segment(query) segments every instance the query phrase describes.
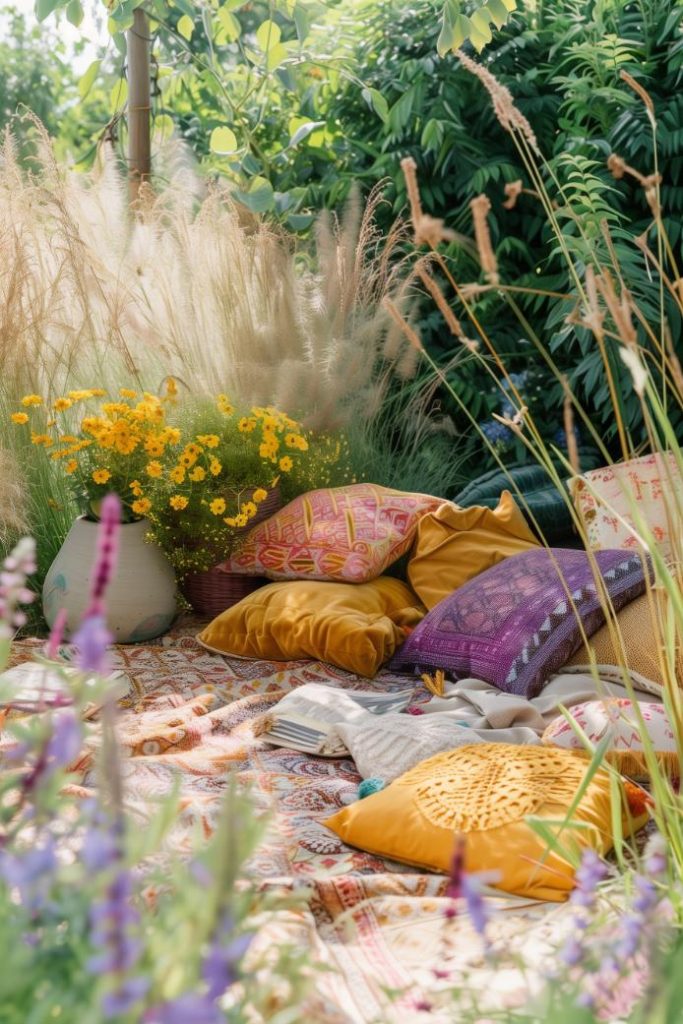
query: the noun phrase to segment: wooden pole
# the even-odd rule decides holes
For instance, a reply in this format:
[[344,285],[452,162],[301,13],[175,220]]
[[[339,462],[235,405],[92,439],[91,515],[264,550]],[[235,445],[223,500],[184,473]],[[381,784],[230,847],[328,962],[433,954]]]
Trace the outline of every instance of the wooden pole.
[[150,37],[148,16],[140,7],[134,11],[134,23],[127,33],[128,107],[129,153],[128,158],[131,203],[137,199],[141,183],[149,179],[151,171],[151,147],[150,124],[151,105],[150,82]]

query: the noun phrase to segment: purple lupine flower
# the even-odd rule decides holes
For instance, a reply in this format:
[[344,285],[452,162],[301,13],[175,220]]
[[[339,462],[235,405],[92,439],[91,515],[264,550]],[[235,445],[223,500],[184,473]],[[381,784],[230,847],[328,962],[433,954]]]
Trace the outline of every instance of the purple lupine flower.
[[186,993],[177,998],[152,1009],[147,1012],[143,1018],[144,1024],[225,1024],[225,1015],[212,1000],[205,995]]
[[253,934],[245,933],[231,938],[234,927],[232,919],[227,916],[212,942],[202,964],[202,976],[207,986],[207,995],[213,1000],[217,999],[232,985],[239,979],[239,966],[253,939]]
[[113,642],[113,636],[107,628],[104,616],[97,614],[93,614],[84,618],[73,638],[78,651],[76,659],[76,663],[81,671],[98,675],[106,675],[109,669],[108,652],[109,645]]
[[483,939],[486,945],[488,940],[486,932],[488,923],[488,916],[480,884],[475,876],[463,874],[462,881],[462,891],[465,899],[468,916],[477,934]]
[[579,867],[576,872],[575,879],[575,887],[570,897],[570,903],[574,906],[588,910],[594,906],[597,898],[597,885],[607,877],[608,870],[605,864],[592,849],[587,849],[584,853]]
[[[115,876],[107,888],[105,898],[90,909],[90,937],[92,944],[100,950],[87,962],[87,970],[96,975],[112,976],[114,987],[102,998],[102,1011],[106,1019],[117,1017],[139,1000],[146,990],[145,980],[128,974],[138,962],[142,952],[142,943],[133,930],[140,924],[140,915],[131,902],[132,894],[132,884],[129,871],[121,869]],[[117,859],[121,858],[120,848],[117,852]]]
[[647,875],[656,878],[666,875],[669,861],[667,843],[661,833],[656,832],[647,841],[644,852],[644,868]]
[[82,744],[82,728],[80,720],[72,710],[65,710],[52,716],[52,731],[44,749],[45,771],[46,775],[50,775],[60,768],[67,768],[77,757],[80,752]]
[[18,854],[13,854],[7,851],[0,851],[0,876],[10,888],[17,888],[23,907],[33,912],[43,906],[47,899],[57,865],[56,846],[51,836],[40,846],[35,846]]
[[568,938],[560,952],[560,957],[567,966],[573,967],[581,963],[584,958],[586,951],[584,946],[577,936],[573,935]]
[[509,442],[513,436],[509,428],[495,420],[491,419],[483,422],[479,424],[480,430],[486,439],[492,446],[503,445]]
[[62,642],[68,615],[66,608],[60,608],[56,615],[45,649],[45,655],[48,660],[57,660],[59,653],[59,648]]
[[118,538],[121,516],[121,501],[114,493],[105,496],[101,504],[96,557],[91,588],[90,603],[84,617],[104,617],[104,599],[107,587],[115,570],[118,552]]

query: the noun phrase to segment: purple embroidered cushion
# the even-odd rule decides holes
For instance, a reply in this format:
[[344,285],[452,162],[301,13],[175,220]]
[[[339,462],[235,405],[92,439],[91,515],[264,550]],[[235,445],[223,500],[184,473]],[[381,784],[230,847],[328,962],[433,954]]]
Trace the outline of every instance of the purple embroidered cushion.
[[[579,622],[567,595],[569,591],[588,637],[606,621],[588,554],[579,550],[538,548],[511,556],[466,583],[433,607],[392,659],[391,668],[443,669],[457,678],[477,677],[508,692],[530,697],[536,696],[550,676],[565,664],[582,642]],[[645,590],[644,566],[639,554],[623,550],[602,550],[593,554],[616,611]]]

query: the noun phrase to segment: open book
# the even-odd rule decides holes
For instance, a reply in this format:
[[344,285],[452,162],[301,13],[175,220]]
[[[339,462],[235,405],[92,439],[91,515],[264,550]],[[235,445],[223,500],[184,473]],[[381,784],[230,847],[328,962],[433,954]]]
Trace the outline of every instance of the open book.
[[[77,675],[78,669],[66,666],[59,671],[36,662],[25,662],[0,674],[0,709],[10,709],[30,713],[56,707],[67,706],[72,703],[72,696],[67,677]],[[117,671],[108,675],[106,687],[103,691],[101,681],[94,678],[85,681],[86,693],[89,686],[93,688],[93,700],[86,703],[83,715],[88,718],[100,709],[105,699],[119,700],[130,692],[131,686],[130,679],[124,673]]]
[[348,722],[356,716],[363,717],[368,713],[379,715],[404,711],[413,697],[414,688],[388,693],[368,691],[343,690],[318,684],[307,684],[294,690],[277,703],[271,711],[257,722],[254,731],[269,743],[308,753],[329,757],[341,757],[349,755],[347,749],[338,737],[334,735],[334,727],[341,721]]

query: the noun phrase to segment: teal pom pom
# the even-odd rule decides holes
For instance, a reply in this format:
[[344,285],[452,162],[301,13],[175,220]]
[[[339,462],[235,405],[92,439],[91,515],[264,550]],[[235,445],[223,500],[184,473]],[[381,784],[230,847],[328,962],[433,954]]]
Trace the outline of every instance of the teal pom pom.
[[358,797],[361,799],[380,791],[385,787],[385,783],[382,779],[375,777],[364,779],[360,784],[358,790]]

